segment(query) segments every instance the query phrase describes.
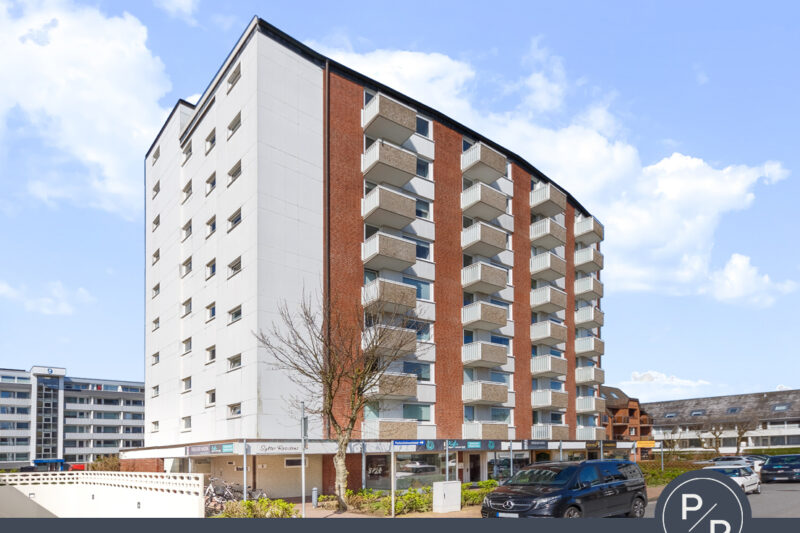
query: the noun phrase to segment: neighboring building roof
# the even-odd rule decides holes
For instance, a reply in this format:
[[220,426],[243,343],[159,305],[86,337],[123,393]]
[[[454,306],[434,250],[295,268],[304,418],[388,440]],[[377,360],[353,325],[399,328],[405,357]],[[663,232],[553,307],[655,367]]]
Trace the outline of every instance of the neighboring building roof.
[[636,401],[636,398],[631,398],[620,389],[615,387],[605,386],[600,386],[600,394],[606,401],[606,407],[614,409],[627,408],[630,400]]
[[762,420],[775,420],[800,419],[800,390],[770,392],[657,402],[642,404],[642,409],[648,412],[656,425],[669,425],[679,423],[701,423],[709,420],[732,419],[751,420],[755,418]]

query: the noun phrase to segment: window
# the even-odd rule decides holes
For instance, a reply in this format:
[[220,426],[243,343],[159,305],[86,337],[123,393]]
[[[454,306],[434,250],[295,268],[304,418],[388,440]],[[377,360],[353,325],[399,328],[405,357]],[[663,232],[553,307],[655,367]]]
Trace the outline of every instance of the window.
[[183,392],[187,392],[191,391],[192,387],[192,378],[188,377],[181,380],[181,391]]
[[469,422],[470,422],[474,421],[475,417],[475,411],[474,406],[464,406],[464,421]]
[[155,231],[160,225],[160,215],[158,215],[153,219],[152,224],[152,231]]
[[232,404],[228,405],[228,417],[230,418],[237,417],[241,416],[241,403],[235,403],[237,404]]
[[241,368],[242,364],[241,354],[239,354],[228,358],[228,369],[231,370]]
[[405,239],[415,243],[416,245],[416,257],[420,259],[430,260],[431,256],[431,242],[424,241],[405,235],[401,236]]
[[216,218],[217,217],[213,216],[206,222],[206,237],[208,237],[215,233],[216,229]]
[[430,162],[421,158],[417,158],[416,170],[416,174],[421,177],[426,178],[430,178]]
[[631,436],[635,436],[636,434],[636,429],[634,427],[630,427],[632,428],[629,428],[629,433]]
[[417,287],[416,288],[416,295],[417,299],[428,300],[428,301],[432,300],[431,293],[431,284],[430,282],[408,277],[403,277],[403,283]]
[[183,195],[182,199],[182,203],[186,202],[191,196],[192,194],[192,182],[191,180],[183,187],[182,191]]
[[241,161],[240,159],[228,172],[228,186],[230,186],[234,181],[240,177],[242,173],[242,168]]
[[159,396],[159,394],[160,390],[158,385],[154,386],[153,386],[151,390],[151,397],[153,397],[154,398]]
[[158,432],[159,430],[159,423],[158,421],[154,421],[152,422],[151,423],[151,432]]
[[192,260],[191,256],[183,262],[181,266],[181,275],[182,277],[187,275],[188,274],[192,271]]
[[152,197],[153,199],[157,196],[160,191],[160,181],[156,181],[152,189]]
[[241,208],[236,210],[228,219],[229,224],[228,231],[230,231],[240,224],[242,220]]
[[[285,468],[298,468],[302,466],[302,458],[285,458],[284,464]],[[308,462],[306,462],[306,466],[308,466]]]
[[501,344],[507,347],[511,346],[510,345],[510,338],[497,335],[491,335],[490,340],[491,343],[497,344]]
[[553,424],[563,424],[563,414],[561,413],[557,413],[551,412],[550,417],[550,423]]
[[216,173],[214,172],[209,177],[206,181],[206,195],[210,194],[215,188],[216,186]]
[[403,404],[403,418],[407,420],[430,421],[430,405],[414,404]]
[[207,306],[206,307],[206,320],[209,321],[214,319],[216,315],[216,309],[215,302],[213,302]]
[[510,409],[506,408],[491,408],[490,413],[492,422],[499,422],[510,423]]
[[373,270],[365,269],[364,272],[364,285],[369,284],[369,283],[378,279],[378,272]]
[[239,80],[241,77],[241,64],[237,64],[228,78],[227,83],[228,83],[227,92],[230,92]]
[[152,331],[159,329],[160,325],[160,318],[156,317],[152,322]]
[[428,119],[417,116],[416,119],[416,133],[424,137],[429,138],[430,136],[430,122]]
[[160,259],[160,249],[158,249],[153,253],[152,258],[152,264],[155,265]]
[[161,353],[157,352],[151,355],[151,364],[154,365],[159,363],[160,361],[160,354]]
[[228,133],[228,139],[230,139],[234,134],[241,126],[241,112],[239,112],[233,119],[229,124],[227,129]]
[[206,265],[206,279],[208,279],[214,276],[216,272],[216,261],[217,260],[213,259]]
[[489,376],[490,374],[490,381],[492,382],[499,383],[508,384],[509,380],[509,374],[501,372],[490,371]]
[[417,339],[420,341],[430,341],[432,336],[431,335],[431,323],[412,321],[408,323],[408,328],[417,330]]
[[772,409],[773,412],[781,412],[789,410],[790,404],[786,403],[783,404],[778,404],[773,406]]
[[403,362],[403,372],[409,374],[414,374],[417,376],[417,380],[427,382],[431,380],[430,372],[431,368],[431,365],[427,363],[409,362]]
[[213,389],[206,392],[206,407],[212,406],[215,405],[216,401],[216,391]]
[[727,414],[736,414],[740,412],[741,411],[741,407],[731,407],[727,409]]
[[241,306],[238,306],[228,312],[229,316],[229,322],[227,323],[231,324],[238,321],[242,318],[242,310]]
[[705,415],[705,410],[694,410],[690,412],[690,416],[694,417],[699,416]]
[[156,284],[152,289],[152,298],[154,298],[160,294],[160,284]]
[[665,414],[665,418],[670,419],[670,418],[674,418],[676,417],[676,413],[672,412],[673,413],[667,413]]
[[216,131],[214,127],[206,138],[205,151],[207,155],[214,147],[216,143]]
[[192,143],[190,140],[189,142],[183,150],[184,159],[182,164],[185,164],[190,158],[192,154]]
[[239,273],[242,269],[242,261],[240,256],[228,265],[228,276],[229,278]]
[[472,141],[466,138],[462,138],[462,152],[466,152],[470,147],[474,145],[474,141]]
[[192,232],[192,223],[191,218],[182,228],[182,240],[185,240],[184,241],[191,236]]
[[427,200],[417,199],[416,202],[416,217],[428,220],[430,220],[430,204]]
[[182,417],[181,422],[181,426],[183,431],[187,431],[191,430],[192,425],[191,420],[191,416],[185,416],[187,417]]
[[182,341],[182,345],[183,351],[184,354],[190,352],[192,349],[192,338],[190,337]]
[[463,343],[465,344],[469,344],[473,342],[474,342],[474,335],[473,331],[465,330],[463,332]]
[[206,349],[206,362],[214,362],[216,359],[216,349],[215,345],[211,346]]
[[191,313],[192,309],[192,299],[190,298],[188,299],[182,303],[182,317],[184,317]]
[[160,156],[160,147],[161,146],[157,147],[152,156],[152,165],[155,165]]

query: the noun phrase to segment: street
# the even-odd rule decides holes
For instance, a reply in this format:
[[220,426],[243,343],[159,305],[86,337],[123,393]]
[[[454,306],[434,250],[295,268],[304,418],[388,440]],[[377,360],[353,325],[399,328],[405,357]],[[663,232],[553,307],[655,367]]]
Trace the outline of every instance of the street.
[[[762,494],[752,494],[748,496],[752,511],[753,518],[800,518],[800,507],[798,503],[800,499],[800,483],[773,483],[762,485]],[[649,502],[646,512],[646,518],[653,518],[657,502]]]

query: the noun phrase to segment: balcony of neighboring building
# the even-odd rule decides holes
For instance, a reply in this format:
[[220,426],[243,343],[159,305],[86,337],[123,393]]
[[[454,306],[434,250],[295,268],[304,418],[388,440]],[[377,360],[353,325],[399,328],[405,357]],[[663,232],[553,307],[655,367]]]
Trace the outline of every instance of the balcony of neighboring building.
[[507,241],[507,235],[505,231],[484,222],[479,221],[466,228],[462,229],[461,238],[461,246],[464,253],[471,255],[480,255],[486,257],[492,257],[506,249]]
[[361,212],[365,223],[378,227],[387,227],[401,229],[411,223],[416,218],[416,201],[413,197],[395,190],[379,185],[367,194],[362,200]]
[[613,416],[615,417],[611,418],[612,425],[627,426],[630,422],[631,420],[629,416]]
[[574,285],[575,296],[576,300],[588,301],[600,299],[603,295],[603,284],[597,279],[593,277],[583,277],[585,278],[576,279]]
[[547,440],[558,441],[569,440],[569,428],[567,425],[559,424],[533,424],[531,431],[531,438],[537,440]]
[[404,314],[416,307],[416,287],[403,283],[386,279],[379,278],[367,283],[362,289],[362,304],[365,310],[375,313],[383,313]]
[[586,366],[582,367],[576,368],[575,375],[575,379],[576,385],[602,385],[605,381],[604,370],[595,366]]
[[507,384],[488,381],[471,381],[473,382],[464,383],[462,387],[462,399],[464,404],[475,405],[486,405],[503,404],[508,401],[509,392]]
[[606,432],[605,428],[600,427],[578,426],[576,429],[576,439],[579,440],[593,441],[600,440],[606,440]]
[[566,276],[566,261],[562,258],[551,252],[545,252],[533,256],[530,261],[531,276],[533,280],[552,281]]
[[529,234],[532,246],[551,250],[560,246],[564,246],[566,242],[566,228],[551,218],[546,218],[535,222],[530,225]]
[[507,195],[479,181],[474,184],[462,192],[460,202],[463,215],[472,218],[476,218],[484,220],[492,220],[506,212]]
[[506,174],[507,166],[506,158],[501,153],[478,141],[461,154],[461,168],[463,176],[469,179],[474,180],[481,181],[488,184],[493,182]]
[[503,289],[507,286],[508,278],[508,270],[485,262],[479,261],[462,268],[461,275],[462,288],[471,292],[476,292],[490,294],[497,292]]
[[416,130],[416,112],[409,107],[380,93],[371,98],[364,107],[362,113],[362,126],[366,136],[376,139],[383,138],[400,145],[410,138]]
[[554,390],[533,390],[531,394],[531,401],[533,409],[566,409],[568,404],[568,395],[566,392]]
[[587,245],[594,244],[603,240],[604,236],[604,226],[593,217],[587,217],[576,221],[575,222],[575,242]]
[[603,254],[596,249],[592,247],[578,250],[575,251],[575,269],[582,272],[595,272],[603,269]]
[[418,439],[418,422],[414,420],[398,419],[373,419],[371,420],[365,420],[362,424],[362,438],[367,439],[382,439],[386,440],[403,439]]
[[653,422],[652,423],[652,418],[648,415],[641,415],[640,418],[640,425],[643,426],[651,426]]
[[375,353],[380,356],[397,357],[411,354],[416,350],[417,338],[417,332],[413,329],[382,324],[376,324],[364,329],[362,345],[365,349],[370,348],[374,348]]
[[416,374],[402,373],[392,373],[386,372],[380,378],[377,385],[367,392],[367,396],[371,399],[398,400],[413,398],[417,396],[417,378]]
[[502,366],[507,363],[508,355],[508,349],[505,345],[488,342],[479,341],[469,343],[462,346],[462,362],[465,367],[484,367],[489,368]]
[[567,327],[560,323],[549,320],[545,320],[530,325],[531,343],[535,345],[543,345],[554,346],[558,344],[565,343],[567,339]]
[[362,245],[362,258],[365,267],[375,270],[387,269],[397,271],[402,271],[416,264],[416,244],[408,240],[382,232],[378,232],[366,240]]
[[556,287],[550,286],[546,286],[531,290],[531,308],[532,312],[553,313],[566,309],[567,297],[566,292]]
[[509,429],[508,424],[504,422],[484,421],[473,421],[462,423],[462,438],[467,439],[498,440],[507,441],[509,437]]
[[602,355],[604,354],[604,343],[600,338],[594,337],[581,337],[575,339],[575,351],[577,356],[590,357]]
[[493,330],[501,328],[506,326],[508,318],[508,309],[502,306],[483,301],[479,301],[468,304],[462,308],[462,324],[464,328],[471,329]]
[[604,398],[584,396],[576,398],[576,413],[580,414],[599,413],[605,413],[605,402]]
[[531,358],[531,373],[533,378],[553,377],[564,376],[567,372],[567,362],[565,358],[551,355],[538,355]]
[[545,184],[535,188],[530,193],[530,201],[531,213],[547,217],[551,217],[564,212],[566,208],[566,194],[551,184]]
[[365,179],[377,184],[388,184],[398,187],[402,187],[416,175],[417,167],[417,157],[414,153],[400,147],[378,139],[368,147],[362,157],[362,171]]
[[602,327],[604,323],[604,313],[597,307],[589,305],[589,306],[582,307],[575,311],[575,326],[578,328],[585,328],[590,329]]

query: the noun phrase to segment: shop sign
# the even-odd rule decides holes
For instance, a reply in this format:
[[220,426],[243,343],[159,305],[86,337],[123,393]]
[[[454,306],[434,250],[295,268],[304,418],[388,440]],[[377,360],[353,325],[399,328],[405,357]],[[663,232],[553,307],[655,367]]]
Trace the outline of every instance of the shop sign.
[[224,444],[198,445],[188,446],[186,448],[186,455],[199,455],[222,454],[229,454],[234,453],[234,443],[226,443]]
[[637,442],[637,447],[640,448],[652,448],[656,447],[656,442],[653,440],[642,440]]
[[300,442],[294,443],[261,442],[259,443],[248,444],[250,454],[257,455],[284,454],[292,454],[301,453],[302,447]]
[[526,440],[526,449],[531,450],[541,450],[548,449],[548,441],[544,440]]

